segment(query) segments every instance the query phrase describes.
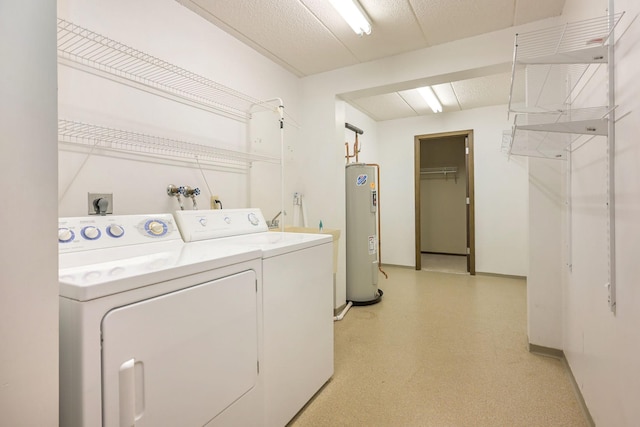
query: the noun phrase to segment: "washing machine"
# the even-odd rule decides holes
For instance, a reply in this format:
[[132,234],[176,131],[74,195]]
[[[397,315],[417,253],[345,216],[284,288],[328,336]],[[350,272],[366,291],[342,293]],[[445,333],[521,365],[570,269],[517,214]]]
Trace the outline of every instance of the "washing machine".
[[60,349],[60,426],[227,426],[232,425],[257,426],[262,424],[263,398],[259,364],[262,357],[262,274],[261,251],[248,248],[230,248],[212,247],[205,251],[186,248],[171,214],[63,218],[59,219]]
[[264,382],[264,426],[281,427],[287,424],[331,377],[333,372],[333,247],[331,235],[269,231],[260,209],[224,209],[203,211],[178,211],[174,214],[186,246],[204,242],[229,248],[236,247],[260,249],[262,256],[264,354],[261,370]]

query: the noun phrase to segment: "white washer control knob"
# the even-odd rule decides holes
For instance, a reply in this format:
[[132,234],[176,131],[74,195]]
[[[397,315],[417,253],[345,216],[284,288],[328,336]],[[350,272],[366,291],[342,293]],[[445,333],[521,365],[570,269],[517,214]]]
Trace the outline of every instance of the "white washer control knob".
[[207,225],[207,218],[203,217],[199,219],[199,222],[202,227],[203,225],[203,227]]
[[87,226],[82,229],[82,234],[85,238],[90,240],[94,240],[100,237],[101,234],[99,229],[97,227],[93,226]]
[[151,221],[148,225],[148,231],[153,235],[158,236],[162,235],[165,231],[165,227],[164,226],[161,222],[155,221]]
[[72,241],[74,238],[74,234],[70,229],[66,228],[59,228],[58,232],[58,236],[59,242],[65,243],[68,242]]
[[231,224],[231,218],[229,216],[225,216],[224,218],[224,222],[228,224]]
[[121,237],[124,233],[124,228],[121,226],[116,224],[112,224],[107,227],[107,231],[109,235],[116,238]]

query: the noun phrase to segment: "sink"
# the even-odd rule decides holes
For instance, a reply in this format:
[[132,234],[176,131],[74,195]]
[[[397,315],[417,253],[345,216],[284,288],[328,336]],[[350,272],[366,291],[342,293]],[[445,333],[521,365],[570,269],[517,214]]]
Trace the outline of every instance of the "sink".
[[[287,226],[283,227],[285,232],[298,233],[321,234],[328,234],[332,235],[333,239],[333,273],[336,274],[337,273],[338,251],[338,246],[340,234],[340,230],[336,229],[329,229],[325,228],[321,231],[316,227]],[[272,231],[280,231],[281,228],[269,230]]]

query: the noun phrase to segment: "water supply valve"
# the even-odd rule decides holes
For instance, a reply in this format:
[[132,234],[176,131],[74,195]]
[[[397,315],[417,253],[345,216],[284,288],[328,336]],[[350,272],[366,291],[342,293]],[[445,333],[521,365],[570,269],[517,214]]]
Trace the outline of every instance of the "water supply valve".
[[171,197],[176,197],[177,200],[179,204],[180,210],[184,210],[184,208],[181,197],[183,187],[178,187],[172,184],[169,184],[167,188],[167,194]]
[[190,197],[192,199],[193,203],[193,209],[196,210],[198,209],[197,204],[195,197],[200,194],[200,189],[196,187],[197,188],[192,188],[188,186],[183,186],[185,187],[180,187],[180,190],[182,194],[186,197]]

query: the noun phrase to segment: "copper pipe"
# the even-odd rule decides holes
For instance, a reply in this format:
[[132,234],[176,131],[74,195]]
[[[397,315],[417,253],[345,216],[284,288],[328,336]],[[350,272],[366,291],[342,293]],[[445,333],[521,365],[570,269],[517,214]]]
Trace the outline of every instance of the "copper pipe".
[[355,135],[355,140],[353,148],[353,154],[350,154],[349,149],[348,142],[345,142],[346,153],[345,157],[347,165],[350,159],[355,157],[355,162],[358,163],[358,155],[360,151],[359,143],[358,139],[358,135],[365,133],[362,130],[348,123],[344,123],[346,128],[354,131]]
[[358,162],[358,154],[360,150],[359,147],[358,139],[358,135],[356,134],[353,151],[353,154],[350,154],[349,146],[349,142],[345,142],[346,155],[345,156],[346,162],[348,165],[350,159],[355,157],[355,160],[357,164]]

